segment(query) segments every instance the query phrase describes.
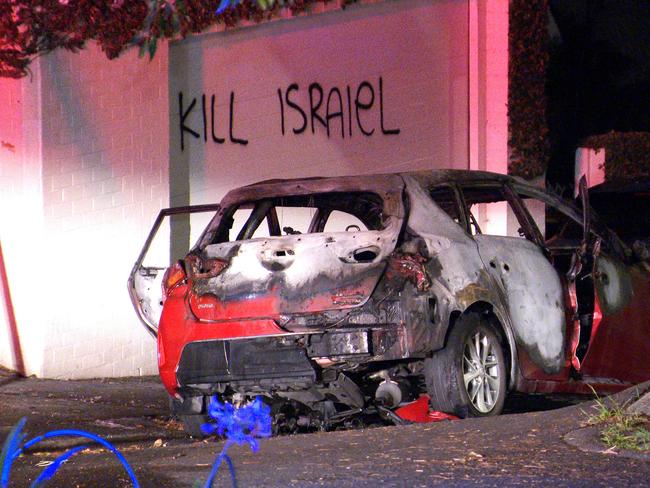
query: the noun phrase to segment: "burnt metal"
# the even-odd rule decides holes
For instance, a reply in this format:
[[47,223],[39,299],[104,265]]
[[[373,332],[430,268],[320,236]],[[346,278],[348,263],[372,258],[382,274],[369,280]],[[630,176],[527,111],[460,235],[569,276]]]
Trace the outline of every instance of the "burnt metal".
[[199,414],[204,412],[206,407],[205,402],[206,397],[202,395],[194,396],[184,396],[181,400],[173,399],[170,402],[172,413],[176,415],[184,415]]
[[389,260],[387,272],[388,277],[399,276],[413,283],[416,287],[418,291],[425,292],[431,287],[431,282],[427,274],[424,264],[428,260],[421,255],[415,254],[394,253]]
[[147,268],[142,266],[143,262],[156,235],[165,218],[177,215],[185,215],[195,213],[210,212],[217,211],[221,208],[219,204],[200,205],[168,208],[160,211],[151,229],[143,247],[131,271],[127,284],[128,291],[133,305],[142,324],[151,335],[156,339],[158,332],[158,324],[147,314],[148,302],[159,300],[159,297],[146,297],[144,293],[136,285],[137,275],[153,278],[163,270],[155,268]]
[[309,343],[307,349],[309,357],[330,357],[334,356],[343,358],[349,356],[369,356],[371,353],[371,348],[372,344],[369,330],[356,330],[354,331],[342,331],[330,332],[323,334],[314,334],[309,336]]
[[[579,312],[584,311],[584,296],[597,296],[603,316],[625,312],[635,291],[624,260],[629,253],[612,233],[565,202],[518,179],[489,173],[447,170],[350,177],[267,181],[231,191],[185,261],[188,277],[187,314],[185,326],[196,329],[208,322],[222,324],[227,335],[229,321],[240,319],[275,321],[284,337],[242,338],[181,344],[184,348],[174,377],[166,383],[168,390],[190,395],[200,392],[245,396],[260,394],[321,412],[307,417],[324,421],[340,414],[341,405],[366,410],[382,379],[392,381],[397,371],[410,396],[423,392],[423,363],[444,347],[457,319],[465,314],[476,314],[492,327],[502,342],[510,388],[523,388],[521,378],[566,380],[571,306],[566,288],[566,262],[577,246],[553,247],[536,224],[523,200],[530,198],[558,210],[577,223],[591,239],[590,228],[612,260],[590,247],[585,250],[598,261],[586,293],[577,293]],[[520,238],[495,233],[482,234],[469,206],[488,204],[503,201],[518,224]],[[283,233],[275,207],[308,207],[314,209],[304,235],[285,225]],[[347,225],[345,232],[323,231],[333,211],[342,211],[357,217],[363,225]],[[149,240],[132,273],[130,284],[155,285],[161,270],[140,267]],[[236,209],[253,210],[234,242],[228,240]],[[267,221],[271,237],[255,238],[257,226]],[[133,301],[139,313],[157,301]],[[593,305],[586,313],[593,319],[597,314]],[[391,411],[377,410],[389,420]],[[306,413],[299,407],[296,414],[301,419]]]
[[335,381],[330,383],[329,388],[329,392],[333,394],[341,403],[358,408],[364,407],[365,403],[364,396],[359,387],[355,382],[343,373],[340,373]]

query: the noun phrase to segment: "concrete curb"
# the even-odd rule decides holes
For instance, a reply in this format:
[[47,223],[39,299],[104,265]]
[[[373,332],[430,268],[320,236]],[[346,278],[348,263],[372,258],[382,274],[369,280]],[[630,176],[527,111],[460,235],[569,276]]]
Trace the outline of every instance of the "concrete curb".
[[645,453],[636,451],[626,450],[617,451],[606,447],[600,440],[600,426],[592,426],[583,428],[570,432],[562,438],[568,444],[581,450],[581,451],[623,457],[650,462],[650,453]]
[[[600,439],[600,426],[588,426],[569,432],[563,436],[563,440],[568,444],[585,452],[605,454],[623,457],[650,462],[650,453],[628,450],[622,450],[618,451],[607,447]],[[629,403],[626,407],[627,412],[649,415],[650,409],[650,381],[634,386],[616,394],[604,399],[605,404],[615,404],[622,405]],[[634,400],[637,395],[638,399]]]

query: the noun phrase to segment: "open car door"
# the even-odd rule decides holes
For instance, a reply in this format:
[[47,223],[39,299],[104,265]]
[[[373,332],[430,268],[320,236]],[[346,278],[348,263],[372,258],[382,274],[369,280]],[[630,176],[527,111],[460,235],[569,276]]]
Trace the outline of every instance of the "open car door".
[[650,369],[647,365],[648,347],[648,299],[650,295],[650,282],[647,271],[642,270],[643,266],[637,263],[633,265],[626,264],[614,250],[614,246],[602,239],[593,237],[591,225],[591,210],[586,183],[584,176],[580,182],[579,194],[583,211],[584,236],[581,248],[584,261],[590,265],[588,269],[581,271],[582,278],[593,286],[593,303],[588,311],[591,315],[586,322],[583,318],[584,314],[580,314],[580,339],[577,353],[579,361],[576,369],[587,376],[602,378],[613,378],[621,381],[638,382],[646,380],[650,373]]
[[155,338],[157,333],[163,303],[162,298],[162,282],[166,271],[170,265],[180,259],[184,258],[189,250],[190,243],[198,239],[198,234],[194,236],[194,231],[201,232],[209,221],[220,207],[218,204],[169,208],[161,210],[130,273],[128,281],[128,289],[134,308],[146,330]]

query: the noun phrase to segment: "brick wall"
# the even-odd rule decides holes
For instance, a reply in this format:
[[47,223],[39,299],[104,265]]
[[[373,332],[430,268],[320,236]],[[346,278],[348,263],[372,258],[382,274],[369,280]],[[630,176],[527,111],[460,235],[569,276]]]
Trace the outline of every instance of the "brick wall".
[[83,377],[151,374],[156,371],[155,343],[138,323],[126,291],[126,280],[149,229],[159,210],[168,205],[167,56],[165,45],[151,62],[139,58],[134,50],[111,62],[93,45],[78,54],[57,51],[42,60],[42,170],[45,243],[42,247],[41,259],[47,264],[48,300],[47,327],[44,331],[43,376]]
[[[20,80],[0,79],[0,105],[2,112],[0,119],[0,235],[16,320],[20,326],[23,354],[28,374],[40,374],[42,370],[43,326],[43,310],[42,306],[43,286],[35,277],[42,272],[37,258],[42,240],[42,204],[40,166],[39,100],[40,78],[39,64],[34,64],[31,78]],[[0,308],[0,365],[14,367],[9,342],[9,332],[4,302]]]

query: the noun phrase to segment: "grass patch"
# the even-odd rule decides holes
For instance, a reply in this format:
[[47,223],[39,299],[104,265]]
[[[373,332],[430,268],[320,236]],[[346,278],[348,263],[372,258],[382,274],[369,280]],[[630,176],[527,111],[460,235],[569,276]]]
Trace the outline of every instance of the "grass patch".
[[594,392],[596,399],[596,404],[592,407],[596,412],[588,416],[587,425],[600,427],[600,439],[609,449],[643,451],[650,452],[650,419],[642,415],[628,412],[626,407],[638,397],[621,404],[610,398],[606,399],[601,398]]

